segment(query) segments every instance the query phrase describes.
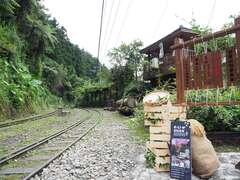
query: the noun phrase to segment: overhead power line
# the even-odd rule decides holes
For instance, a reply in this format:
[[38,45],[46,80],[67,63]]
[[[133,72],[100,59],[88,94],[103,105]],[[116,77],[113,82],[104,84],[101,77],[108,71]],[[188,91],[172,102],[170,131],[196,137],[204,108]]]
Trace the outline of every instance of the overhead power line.
[[99,61],[99,56],[100,52],[101,42],[102,28],[103,20],[104,6],[105,0],[102,0],[102,6],[101,15],[100,26],[99,35],[98,48],[97,57]]
[[109,35],[107,39],[107,41],[105,46],[104,51],[108,49],[109,42],[112,36],[112,33],[116,22],[116,18],[117,18],[120,5],[120,1],[122,0],[118,0],[117,8],[114,15],[113,21],[111,26]]
[[165,1],[165,6],[161,14],[160,15],[157,26],[156,27],[153,34],[153,37],[152,37],[154,41],[154,37],[155,38],[159,28],[160,28],[163,18],[168,8],[168,0]]
[[110,10],[107,21],[104,35],[103,40],[102,47],[104,47],[106,43],[106,39],[108,34],[109,27],[111,18],[112,18],[112,13],[114,2],[114,0],[112,0],[112,4],[111,5]]
[[213,18],[214,13],[216,4],[216,0],[214,0],[213,3],[211,11],[209,17],[207,26],[208,25],[209,26]]
[[124,16],[122,23],[120,27],[120,30],[118,34],[117,39],[115,44],[116,44],[120,41],[119,40],[120,37],[124,26],[128,15],[129,14],[129,10],[130,10],[134,1],[135,0],[129,0],[127,6]]

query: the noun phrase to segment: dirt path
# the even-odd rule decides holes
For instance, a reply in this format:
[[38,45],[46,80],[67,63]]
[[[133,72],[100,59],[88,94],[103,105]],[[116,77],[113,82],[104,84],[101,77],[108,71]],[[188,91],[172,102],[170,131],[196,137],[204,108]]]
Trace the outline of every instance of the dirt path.
[[[105,119],[97,126],[95,130],[82,141],[78,143],[61,157],[43,171],[42,175],[40,177],[36,177],[33,179],[43,179],[54,180],[58,179],[71,180],[80,179],[84,180],[86,179],[109,180],[127,180],[131,179],[138,180],[169,180],[169,173],[157,173],[153,170],[145,167],[144,157],[145,145],[134,139],[128,128],[122,121],[127,119],[122,118],[116,113],[106,111],[102,111]],[[227,171],[233,174],[232,178],[238,179],[237,176],[240,175],[240,171],[236,170],[231,167],[231,169]],[[212,179],[224,179],[224,171],[220,170],[218,174]],[[199,179],[193,176],[193,180]],[[240,157],[238,153],[235,158]]]

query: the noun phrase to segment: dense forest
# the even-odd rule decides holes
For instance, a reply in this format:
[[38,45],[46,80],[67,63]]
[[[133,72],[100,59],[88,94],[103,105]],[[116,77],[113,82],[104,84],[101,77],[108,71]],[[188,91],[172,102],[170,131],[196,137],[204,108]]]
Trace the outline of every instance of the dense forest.
[[[109,76],[109,71],[105,66],[101,65],[99,61],[89,53],[70,42],[66,29],[58,24],[57,20],[49,16],[45,8],[39,0],[2,0],[0,6],[0,96],[0,115],[3,117],[11,117],[23,113],[32,113],[38,108],[54,104],[59,105],[63,102],[67,102],[74,103],[80,95],[76,93],[83,89],[83,86],[87,84],[92,87],[98,82],[100,76],[106,77]],[[102,69],[103,74],[98,71]]]

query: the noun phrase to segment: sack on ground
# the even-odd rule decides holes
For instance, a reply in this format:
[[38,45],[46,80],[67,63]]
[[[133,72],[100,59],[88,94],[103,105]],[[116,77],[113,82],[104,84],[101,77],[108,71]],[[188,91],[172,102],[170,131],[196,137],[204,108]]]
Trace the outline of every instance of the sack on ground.
[[220,165],[220,164],[213,146],[211,142],[207,139],[205,131],[203,125],[196,120],[192,119],[188,121],[191,123],[192,143],[192,162],[193,172],[194,174],[203,178],[212,176],[216,170],[217,170]]

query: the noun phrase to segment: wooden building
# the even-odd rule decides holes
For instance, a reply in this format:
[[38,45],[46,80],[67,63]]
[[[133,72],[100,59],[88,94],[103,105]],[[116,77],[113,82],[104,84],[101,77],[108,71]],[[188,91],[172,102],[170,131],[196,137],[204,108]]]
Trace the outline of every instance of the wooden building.
[[159,40],[141,50],[140,52],[147,55],[148,62],[144,66],[143,79],[146,81],[151,81],[151,82],[153,86],[157,86],[159,84],[160,80],[166,80],[170,78],[175,77],[175,60],[174,53],[170,48],[170,46],[174,44],[174,40],[178,37],[178,38],[182,38],[185,41],[190,39],[196,36],[197,34],[195,33],[190,29],[180,26],[180,27],[171,33]]

